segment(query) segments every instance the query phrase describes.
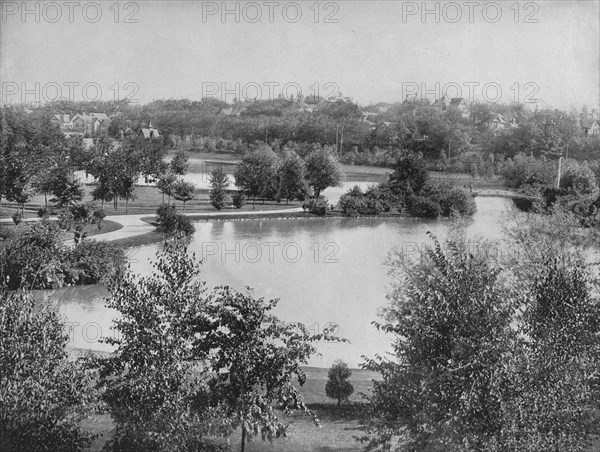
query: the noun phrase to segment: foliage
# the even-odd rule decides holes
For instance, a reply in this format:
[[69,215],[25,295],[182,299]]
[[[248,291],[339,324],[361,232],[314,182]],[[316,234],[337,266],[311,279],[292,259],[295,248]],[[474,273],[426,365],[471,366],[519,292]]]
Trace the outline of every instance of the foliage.
[[99,368],[99,385],[116,425],[111,446],[113,450],[213,450],[209,445],[211,436],[228,436],[238,427],[242,428],[243,442],[257,435],[270,440],[287,433],[287,425],[278,419],[275,413],[276,408],[288,413],[295,409],[307,410],[292,380],[304,384],[305,377],[300,367],[315,350],[311,342],[325,338],[334,339],[328,332],[313,337],[303,325],[283,322],[268,312],[276,305],[276,300],[255,299],[250,293],[239,293],[227,287],[220,287],[208,294],[204,282],[199,280],[200,267],[181,240],[165,244],[165,251],[157,253],[153,274],[140,278],[129,272],[121,273],[110,284],[111,297],[107,301],[107,306],[120,312],[121,316],[114,323],[119,336],[105,340],[118,348],[108,357],[96,360],[93,364]]
[[228,177],[221,165],[212,170],[210,180],[211,188],[209,194],[209,198],[211,203],[215,209],[220,210],[224,207],[225,204],[226,190],[229,185]]
[[496,450],[554,450],[577,451],[587,450],[597,421],[598,379],[593,377],[597,371],[600,342],[596,334],[600,309],[600,300],[590,292],[590,275],[581,262],[567,268],[556,258],[546,258],[530,285],[530,300],[526,305],[521,337],[516,351],[507,370],[503,390],[505,394],[502,406],[503,427],[496,446]]
[[287,435],[289,425],[277,417],[275,408],[287,416],[297,409],[313,415],[314,422],[318,424],[316,417],[306,407],[294,381],[301,385],[307,380],[300,365],[305,365],[309,357],[316,352],[312,342],[324,339],[334,340],[329,331],[313,336],[306,327],[300,323],[283,322],[269,312],[277,305],[277,300],[256,299],[251,292],[241,293],[226,287],[217,287],[211,296],[204,315],[196,321],[195,330],[200,336],[195,343],[195,350],[199,358],[211,355],[210,368],[212,377],[209,381],[211,406],[223,405],[230,433],[240,426],[242,430],[242,452],[246,441],[258,435],[263,440],[270,440]]
[[234,206],[239,209],[243,206],[245,202],[245,198],[244,193],[240,191],[236,191],[236,192],[232,194],[232,201]]
[[344,214],[349,216],[366,215],[377,215],[385,211],[390,211],[390,205],[383,198],[385,198],[384,194],[376,187],[370,187],[368,191],[363,194],[361,189],[357,186],[355,186],[345,194],[341,196],[338,202],[338,207]]
[[305,160],[306,171],[305,176],[308,184],[313,190],[314,197],[318,198],[323,190],[329,187],[339,186],[344,176],[343,171],[338,160],[330,150],[326,149],[316,149],[309,154]]
[[193,362],[192,352],[195,336],[192,326],[198,317],[202,317],[206,298],[204,283],[196,281],[200,268],[186,253],[181,243],[166,244],[166,251],[157,255],[152,274],[139,278],[130,272],[119,274],[109,285],[111,296],[106,302],[107,307],[117,310],[121,315],[114,323],[114,328],[119,332],[118,337],[107,338],[107,342],[116,346],[114,353],[93,363],[99,368],[98,386],[116,425],[110,449],[117,451],[141,450],[148,451],[189,450],[208,450],[205,437],[212,432],[212,425],[218,424],[217,411],[204,405],[201,410],[194,408],[195,401],[207,390],[202,380],[206,374],[202,367],[192,376]]
[[264,198],[271,198],[276,195],[278,185],[277,174],[280,163],[277,155],[268,147],[264,147],[243,156],[241,162],[237,165],[234,173],[236,186],[248,196],[252,196],[254,201],[257,196]]
[[441,213],[441,206],[438,202],[427,197],[410,197],[407,201],[407,206],[411,213],[416,217],[431,218],[433,219],[438,218]]
[[496,384],[503,367],[503,355],[510,337],[510,318],[512,311],[507,293],[498,285],[498,271],[490,268],[483,258],[462,251],[453,244],[445,254],[438,242],[434,240],[434,248],[423,253],[421,261],[408,266],[399,253],[391,262],[395,283],[389,295],[390,304],[386,313],[387,323],[375,325],[393,336],[393,359],[378,358],[366,362],[365,368],[381,373],[382,381],[374,381],[373,394],[370,398],[371,416],[367,424],[367,434],[361,439],[368,443],[367,451],[381,446],[384,450],[422,450],[431,445],[439,444],[445,450],[482,450],[490,437],[495,436],[501,427],[500,409],[502,400]]
[[518,154],[512,160],[508,159],[502,164],[501,174],[504,180],[505,185],[510,188],[520,188],[526,186],[541,187],[551,185],[555,183],[557,175],[557,164],[552,161],[548,161],[544,159],[537,159],[531,156],[528,157],[523,154]]
[[305,180],[304,162],[294,153],[283,159],[281,164],[278,169],[279,186],[277,197],[286,199],[286,203],[290,200],[296,199],[302,202],[305,198],[307,193],[307,186]]
[[309,212],[319,216],[326,216],[328,207],[328,202],[326,198],[321,196],[317,198],[311,198],[303,203],[302,207],[304,211],[308,210]]
[[428,174],[426,168],[426,163],[421,154],[408,153],[399,158],[395,165],[393,173],[389,177],[389,186],[393,193],[402,198],[412,195],[418,195],[425,185],[428,179]]
[[194,191],[195,187],[193,183],[187,182],[181,179],[172,184],[172,194],[175,199],[183,202],[183,207],[184,211],[186,202],[194,198]]
[[179,148],[176,152],[170,163],[170,168],[173,174],[180,176],[182,176],[186,174],[189,167],[189,156],[186,152]]
[[464,189],[458,188],[453,188],[443,194],[439,202],[441,209],[441,215],[446,216],[451,216],[452,212],[457,213],[463,216],[471,216],[476,210],[476,204],[472,195]]
[[92,284],[100,281],[122,265],[124,261],[124,254],[121,250],[109,244],[90,241],[81,243],[70,249],[64,245],[60,229],[56,223],[43,219],[33,224],[24,233],[0,242],[0,283],[5,284],[9,290],[23,289],[41,289],[56,288],[74,284]]
[[15,225],[17,226],[21,223],[22,223],[24,217],[22,213],[20,212],[16,212],[12,214],[12,219]]
[[560,187],[578,195],[598,194],[598,184],[596,178],[596,176],[592,170],[585,162],[579,163],[573,160],[567,160],[564,164],[560,182]]
[[69,359],[66,348],[69,338],[56,311],[47,305],[37,306],[31,295],[22,291],[10,294],[5,291],[0,291],[0,389],[0,448],[4,451],[80,451],[91,444],[92,435],[81,428],[80,421],[92,413],[96,404],[95,395],[92,389],[92,376],[80,364]]
[[166,204],[162,204],[156,211],[157,217],[157,221],[159,225],[158,229],[165,234],[175,236],[182,234],[188,236],[194,234],[195,228],[190,219],[186,216],[178,213],[175,206]]
[[163,197],[163,204],[164,202],[164,195],[167,194],[169,198],[169,202],[170,204],[170,199],[174,191],[173,186],[177,180],[177,176],[171,172],[167,172],[162,175],[159,178],[156,185],[161,192]]
[[338,400],[338,406],[340,406],[342,400],[347,400],[350,395],[355,391],[352,385],[348,380],[352,374],[346,363],[339,360],[337,360],[331,367],[328,372],[328,380],[325,387],[326,396]]

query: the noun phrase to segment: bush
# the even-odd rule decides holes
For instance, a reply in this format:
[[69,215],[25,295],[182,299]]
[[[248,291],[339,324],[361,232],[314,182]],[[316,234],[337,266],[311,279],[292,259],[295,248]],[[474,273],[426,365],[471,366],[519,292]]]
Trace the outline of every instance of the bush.
[[71,361],[66,350],[69,338],[57,312],[46,305],[39,307],[29,294],[21,292],[9,294],[0,291],[0,390],[0,451],[77,451],[89,446],[92,436],[81,429],[80,421],[92,413],[95,406],[95,399],[90,376],[76,361]]
[[245,197],[243,192],[242,191],[238,191],[233,194],[232,195],[232,201],[234,206],[239,209],[245,204]]
[[156,210],[157,217],[157,221],[159,225],[158,230],[168,235],[175,235],[182,234],[188,236],[194,234],[195,228],[191,221],[187,216],[177,213],[176,207],[172,205],[163,204]]
[[327,199],[322,196],[317,197],[319,198],[313,198],[303,203],[302,207],[304,211],[308,210],[311,213],[321,216],[325,216],[327,212],[328,204]]
[[75,284],[94,284],[106,280],[120,268],[125,263],[125,256],[123,250],[116,247],[105,242],[99,242],[92,240],[79,242],[70,252],[68,257],[72,264],[73,273],[78,278],[72,282]]
[[338,207],[344,215],[351,216],[357,216],[363,211],[364,205],[363,199],[348,193],[341,196],[338,202]]
[[439,203],[428,198],[420,197],[415,197],[410,200],[409,204],[409,208],[414,216],[418,217],[429,218],[438,218],[441,212],[441,207]]
[[40,218],[48,218],[49,216],[49,211],[46,207],[38,209],[37,216]]
[[12,216],[12,217],[14,224],[18,226],[23,220],[23,214],[20,212],[15,212]]
[[97,224],[98,229],[102,229],[102,222],[106,216],[106,214],[102,208],[94,210],[93,215],[93,223]]
[[466,190],[458,188],[454,188],[442,195],[439,203],[441,208],[441,214],[444,216],[450,216],[453,210],[463,216],[471,216],[476,210],[476,204],[474,199]]

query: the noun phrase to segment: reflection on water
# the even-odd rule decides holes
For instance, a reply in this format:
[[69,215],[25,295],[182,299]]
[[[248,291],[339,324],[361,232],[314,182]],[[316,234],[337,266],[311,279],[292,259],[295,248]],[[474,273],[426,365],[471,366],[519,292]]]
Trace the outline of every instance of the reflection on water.
[[[385,296],[389,283],[385,261],[392,246],[409,250],[431,243],[425,234],[429,230],[440,238],[445,237],[448,220],[429,221],[414,219],[296,219],[292,220],[255,220],[228,222],[204,222],[196,224],[197,231],[189,248],[204,260],[202,276],[210,286],[227,284],[241,290],[248,286],[253,288],[257,296],[281,299],[274,313],[286,321],[301,322],[316,333],[332,322],[338,326],[338,335],[349,339],[350,343],[320,344],[318,348],[323,356],[313,358],[309,364],[316,366],[328,366],[336,359],[342,359],[355,367],[361,360],[361,355],[371,356],[389,351],[389,340],[370,325],[386,301]],[[108,294],[100,285],[80,288],[70,288],[45,295],[58,299],[58,308],[70,321],[74,322],[73,347],[110,350],[107,346],[91,340],[98,329],[105,336],[113,333],[108,329],[115,312],[105,308],[101,299]],[[477,198],[478,212],[467,222],[469,235],[495,239],[501,236],[501,220],[511,201],[499,198]],[[152,268],[149,261],[161,245],[152,245],[140,248],[132,267],[135,272],[146,273]]]

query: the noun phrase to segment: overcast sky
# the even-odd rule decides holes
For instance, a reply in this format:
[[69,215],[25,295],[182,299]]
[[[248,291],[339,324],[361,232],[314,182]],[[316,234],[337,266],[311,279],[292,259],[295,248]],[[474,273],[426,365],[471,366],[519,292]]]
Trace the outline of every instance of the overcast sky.
[[598,108],[600,96],[600,2],[592,0],[520,2],[516,8],[513,1],[429,2],[425,6],[433,12],[423,17],[422,2],[360,1],[316,2],[227,2],[227,8],[235,12],[222,16],[223,2],[162,1],[116,2],[29,2],[30,12],[23,16],[23,3],[2,0],[1,49],[2,102],[56,98],[59,87],[64,98],[95,98],[99,89],[104,100],[128,95],[142,103],[161,98],[200,98],[208,93],[228,101],[238,98],[267,98],[287,84],[287,96],[295,95],[299,86],[305,94],[331,95],[338,90],[362,104],[399,101],[410,92],[437,98],[445,85],[449,95],[504,102],[540,99],[544,106],[563,108],[587,106]]

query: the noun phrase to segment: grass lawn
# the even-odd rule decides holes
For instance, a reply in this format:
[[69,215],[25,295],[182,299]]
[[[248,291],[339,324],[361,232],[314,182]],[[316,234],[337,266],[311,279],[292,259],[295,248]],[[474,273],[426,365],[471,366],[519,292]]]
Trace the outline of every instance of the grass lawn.
[[[88,225],[84,228],[84,232],[87,232],[87,238],[121,229],[123,226],[118,222],[107,220],[102,221],[102,227],[100,230],[96,224],[92,224]],[[13,223],[0,223],[0,231],[13,231],[18,234],[28,231],[33,222],[24,221],[16,227]],[[73,231],[65,231],[63,234],[64,239],[73,239]]]
[[[316,412],[321,424],[320,428],[314,425],[312,417],[305,415],[288,416],[283,419],[290,424],[290,436],[276,440],[271,443],[265,442],[258,438],[247,444],[246,452],[295,452],[358,451],[362,450],[360,443],[355,441],[354,436],[361,436],[359,420],[363,410],[360,393],[369,393],[372,379],[377,378],[377,374],[359,369],[353,369],[350,380],[354,386],[355,390],[349,401],[337,407],[337,402],[326,397],[325,390],[328,369],[318,368],[305,368],[307,380],[301,391],[310,409]],[[92,447],[88,451],[99,452],[110,437],[110,432],[113,427],[112,420],[108,414],[90,416],[84,423],[84,427],[93,433],[102,435],[93,442]],[[230,439],[233,451],[238,451],[241,435],[239,431],[234,433]]]

